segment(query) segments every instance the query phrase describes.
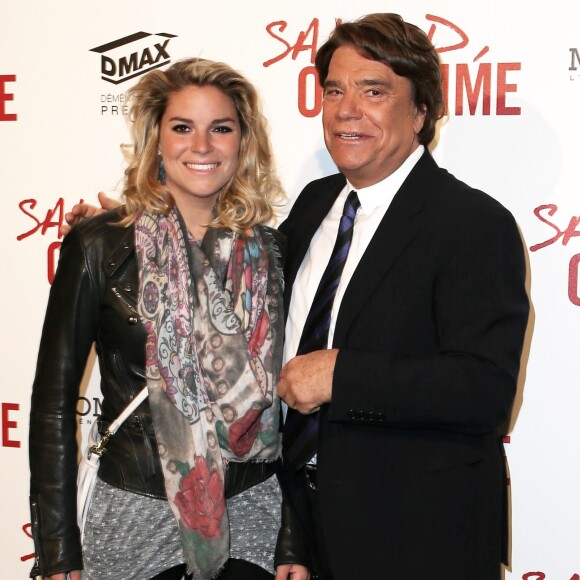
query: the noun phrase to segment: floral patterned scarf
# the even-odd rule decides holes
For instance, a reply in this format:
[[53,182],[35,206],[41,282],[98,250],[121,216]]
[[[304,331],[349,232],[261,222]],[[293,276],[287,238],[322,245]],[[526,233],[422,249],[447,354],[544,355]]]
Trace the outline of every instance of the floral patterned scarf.
[[150,403],[168,499],[179,526],[188,571],[194,573],[194,578],[207,579],[216,575],[229,556],[229,528],[224,491],[224,474],[230,461],[273,461],[279,457],[281,444],[279,429],[280,403],[276,393],[282,355],[283,324],[280,256],[271,233],[266,228],[254,227],[250,236],[208,228],[201,245],[192,241],[176,208],[166,216],[142,213],[136,221],[135,230],[139,277],[138,312],[147,329],[146,374]]

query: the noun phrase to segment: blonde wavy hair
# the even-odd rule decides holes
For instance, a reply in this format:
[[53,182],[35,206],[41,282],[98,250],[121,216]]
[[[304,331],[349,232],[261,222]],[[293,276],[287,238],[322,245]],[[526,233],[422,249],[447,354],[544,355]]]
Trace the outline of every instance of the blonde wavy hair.
[[127,163],[123,193],[125,200],[123,225],[131,224],[141,210],[167,214],[175,204],[167,188],[158,179],[161,158],[158,154],[159,128],[170,95],[188,86],[214,86],[232,99],[238,114],[241,131],[238,168],[218,197],[215,219],[208,225],[219,228],[242,232],[255,225],[267,223],[275,219],[275,207],[281,205],[285,198],[284,192],[275,170],[267,123],[262,113],[258,95],[253,85],[239,73],[224,63],[198,58],[191,58],[176,62],[165,71],[155,70],[144,75],[138,83],[128,91],[127,96],[130,103],[130,126],[132,145],[123,147]]

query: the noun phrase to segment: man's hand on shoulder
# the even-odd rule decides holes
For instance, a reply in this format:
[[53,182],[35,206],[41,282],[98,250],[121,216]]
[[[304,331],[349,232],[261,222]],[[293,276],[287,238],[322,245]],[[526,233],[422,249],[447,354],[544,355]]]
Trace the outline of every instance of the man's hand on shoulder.
[[101,208],[87,203],[80,203],[75,205],[70,212],[65,213],[65,219],[66,223],[63,223],[59,229],[60,236],[64,236],[69,233],[72,227],[84,219],[92,217],[111,209],[117,207],[121,204],[112,198],[108,197],[104,192],[99,192],[98,198]]

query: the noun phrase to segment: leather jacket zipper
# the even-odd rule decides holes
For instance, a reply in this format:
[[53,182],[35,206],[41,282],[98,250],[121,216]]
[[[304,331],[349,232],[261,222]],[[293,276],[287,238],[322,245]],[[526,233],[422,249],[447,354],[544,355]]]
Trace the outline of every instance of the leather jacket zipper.
[[31,573],[31,578],[42,578],[40,571],[40,555],[39,532],[39,512],[37,500],[31,500],[31,529],[35,552],[34,564]]
[[117,287],[116,286],[111,288],[112,291],[118,299],[122,301],[133,313],[138,314],[138,313],[135,307],[131,304],[128,301],[121,293]]

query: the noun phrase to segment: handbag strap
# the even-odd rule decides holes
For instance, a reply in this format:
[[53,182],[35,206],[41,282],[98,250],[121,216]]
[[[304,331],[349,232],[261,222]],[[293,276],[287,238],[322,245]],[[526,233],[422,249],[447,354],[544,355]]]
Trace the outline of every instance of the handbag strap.
[[127,406],[120,414],[110,425],[107,431],[112,435],[115,433],[122,424],[135,409],[147,398],[148,394],[148,389],[146,385],[131,402]]
[[89,458],[93,452],[100,457],[106,450],[106,445],[108,441],[116,432],[123,423],[129,416],[148,396],[148,389],[146,385],[129,404],[125,408],[113,422],[109,426],[107,430],[95,444],[91,446],[88,454]]

